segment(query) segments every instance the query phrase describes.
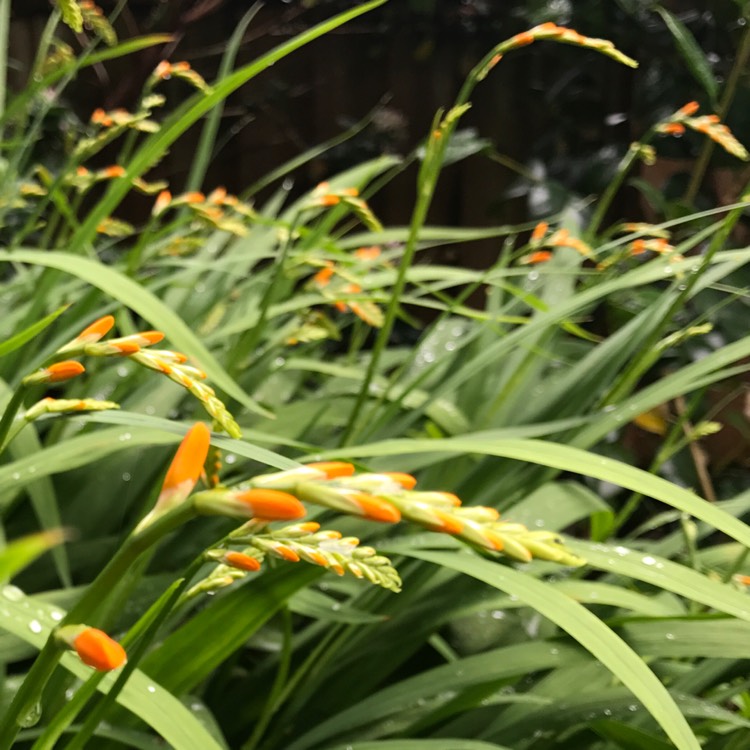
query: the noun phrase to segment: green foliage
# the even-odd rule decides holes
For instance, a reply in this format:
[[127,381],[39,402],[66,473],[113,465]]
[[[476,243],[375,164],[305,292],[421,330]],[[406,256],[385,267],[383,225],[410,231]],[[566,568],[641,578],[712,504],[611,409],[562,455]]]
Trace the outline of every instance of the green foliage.
[[[743,746],[750,723],[750,686],[744,673],[750,606],[747,601],[750,498],[700,457],[716,430],[737,426],[724,407],[749,367],[750,341],[744,321],[749,253],[733,239],[747,200],[699,212],[666,210],[656,222],[608,224],[620,187],[673,136],[688,127],[743,159],[746,153],[721,122],[689,105],[654,122],[628,152],[596,206],[572,209],[537,225],[483,228],[429,226],[427,219],[445,164],[485,153],[489,143],[457,130],[481,81],[519,47],[550,42],[581,46],[631,65],[611,44],[547,22],[501,43],[484,55],[414,154],[376,157],[295,193],[284,179],[321,155],[321,146],[279,166],[241,197],[205,183],[226,98],[283,57],[386,1],[373,0],[323,22],[234,71],[250,10],[227,46],[217,80],[207,83],[188,63],[164,61],[150,74],[135,112],[96,110],[49,167],[34,163],[34,152],[52,103],[44,88],[68,86],[77,71],[164,41],[156,36],[119,43],[95,5],[62,2],[63,21],[74,27],[81,7],[96,38],[80,54],[57,61],[54,14],[38,58],[39,74],[4,110],[0,228],[6,241],[0,295],[6,304],[0,366],[4,411],[0,421],[0,502],[3,579],[15,582],[0,589],[0,656],[7,675],[0,701],[0,748],[156,747],[285,750],[503,750],[657,748],[732,750]],[[65,654],[53,635],[60,626],[104,628],[123,643],[128,664],[92,674],[77,643]],[[368,201],[411,162],[419,162],[414,210],[408,228],[383,227]],[[185,193],[148,174],[182,133],[207,117]],[[495,264],[478,270],[418,262],[426,249],[490,238],[503,243]],[[709,98],[728,101],[687,28],[665,10],[660,13]],[[133,190],[153,201],[150,216],[124,222],[114,214]],[[193,93],[174,109],[160,87],[167,77]],[[33,562],[49,549],[54,567]],[[213,430],[193,424],[209,415]]]

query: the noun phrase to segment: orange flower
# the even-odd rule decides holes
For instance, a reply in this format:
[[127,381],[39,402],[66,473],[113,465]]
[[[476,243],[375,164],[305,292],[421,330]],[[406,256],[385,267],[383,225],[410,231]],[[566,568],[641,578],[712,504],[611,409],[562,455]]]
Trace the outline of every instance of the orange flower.
[[86,167],[81,165],[76,168],[76,175],[80,177],[84,177],[89,176],[90,172]]
[[553,256],[553,252],[546,250],[539,250],[532,253],[526,257],[523,261],[526,264],[532,264],[532,265],[546,262],[550,260]]
[[678,110],[676,114],[679,116],[692,116],[698,111],[699,107],[699,103],[696,101],[690,101]]
[[641,239],[636,239],[631,243],[630,247],[630,251],[631,255],[638,255],[642,254],[646,252],[647,248],[645,240]]
[[549,227],[549,224],[545,221],[540,221],[535,227],[531,235],[530,240],[532,244],[536,243],[542,240],[546,234]]
[[172,69],[172,64],[167,61],[160,61],[153,73],[154,77],[161,79],[167,78],[171,75]]
[[661,131],[666,134],[671,135],[682,135],[685,131],[685,126],[680,123],[672,122],[674,123],[667,123],[661,127]]
[[100,173],[106,178],[117,178],[122,176],[125,174],[125,170],[122,166],[118,165],[114,165],[104,168]]
[[393,504],[373,495],[360,492],[354,492],[347,495],[347,499],[351,501],[359,508],[361,516],[367,519],[387,523],[398,523],[401,519],[401,513]]
[[249,555],[238,552],[230,551],[225,554],[222,561],[227,565],[237,569],[252,572],[259,570],[261,568],[261,564],[259,560]]
[[95,628],[87,627],[80,632],[73,640],[72,645],[83,663],[99,671],[111,671],[124,665],[127,660],[126,652],[121,645],[102,631]]
[[210,444],[210,432],[206,424],[199,422],[190,428],[181,442],[166,474],[157,503],[157,509],[166,509],[180,503],[188,496],[195,486],[203,470]]
[[362,247],[355,250],[354,255],[359,259],[365,261],[371,261],[377,259],[381,254],[381,248],[377,246],[371,246],[369,247]]
[[186,72],[191,69],[191,65],[186,61],[179,61],[181,62],[174,63],[171,67],[172,72]]
[[522,46],[526,46],[532,44],[535,40],[534,36],[528,32],[523,32],[518,34],[517,34],[510,40],[513,45],[517,47]]
[[417,482],[416,478],[409,474],[400,472],[383,472],[383,475],[388,477],[405,489],[410,490],[416,486]]
[[320,287],[324,287],[328,285],[335,272],[332,264],[319,270],[313,277],[313,281]]
[[341,199],[339,196],[331,194],[327,194],[320,197],[319,201],[320,205],[327,207],[335,206],[340,203]]
[[79,375],[85,371],[85,367],[80,362],[72,360],[65,360],[51,365],[27,376],[23,380],[24,385],[33,385],[63,382]]
[[181,196],[181,199],[189,204],[197,204],[205,202],[205,195],[198,191],[193,191],[185,194]]
[[151,212],[153,216],[158,216],[166,210],[172,201],[172,193],[168,190],[163,190],[158,194]]
[[336,461],[327,461],[325,462],[315,462],[305,465],[309,468],[312,468],[325,473],[327,479],[334,479],[340,477],[345,477],[352,476],[355,471],[355,467],[351,463]]
[[233,493],[234,498],[244,506],[250,517],[266,520],[294,520],[303,517],[306,513],[304,506],[294,495],[278,490],[254,488],[249,490]]
[[287,546],[282,544],[276,544],[272,549],[277,555],[290,562],[299,562],[300,558],[298,554],[294,550]]
[[94,343],[98,341],[111,330],[115,322],[113,315],[106,315],[96,320],[82,331],[74,340],[78,343]]

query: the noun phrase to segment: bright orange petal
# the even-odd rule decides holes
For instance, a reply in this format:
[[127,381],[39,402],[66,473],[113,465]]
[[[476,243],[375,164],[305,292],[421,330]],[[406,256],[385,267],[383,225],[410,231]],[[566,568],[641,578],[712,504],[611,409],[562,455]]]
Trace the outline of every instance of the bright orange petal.
[[388,523],[398,523],[401,519],[401,513],[393,504],[375,496],[364,493],[359,492],[348,495],[348,498],[356,503],[362,511],[361,515],[365,518],[376,521]]
[[255,488],[236,494],[236,499],[248,506],[253,517],[268,520],[294,520],[306,516],[306,510],[298,498],[286,492],[269,489]]
[[188,493],[192,490],[201,474],[208,453],[210,442],[210,432],[205,423],[197,422],[185,435],[170,465],[162,487],[162,492],[184,486],[189,486]]
[[47,378],[47,382],[61,382],[70,379],[79,375],[85,371],[85,367],[79,362],[73,360],[69,360],[52,364],[46,368]]
[[225,554],[223,560],[224,563],[240,570],[253,572],[258,570],[261,568],[261,564],[259,560],[249,555],[238,552],[230,551]]
[[83,662],[99,671],[109,671],[119,668],[127,661],[127,655],[122,646],[102,631],[95,628],[86,628],[74,639],[73,646]]
[[352,476],[355,471],[355,467],[351,463],[336,461],[330,461],[326,462],[314,462],[306,465],[326,474],[327,479],[334,479],[340,477],[345,477]]
[[111,330],[115,322],[113,315],[106,315],[96,320],[82,331],[75,339],[87,343],[93,343],[98,341]]
[[416,478],[409,474],[401,472],[383,472],[383,475],[388,477],[405,489],[410,490],[416,486],[417,482]]

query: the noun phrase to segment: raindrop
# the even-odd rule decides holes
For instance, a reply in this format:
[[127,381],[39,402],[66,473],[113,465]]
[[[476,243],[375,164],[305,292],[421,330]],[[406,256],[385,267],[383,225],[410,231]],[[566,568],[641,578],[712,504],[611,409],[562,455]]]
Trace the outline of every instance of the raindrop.
[[278,357],[273,362],[274,366],[279,368],[283,366],[285,363],[286,359],[282,357]]
[[664,274],[666,275],[670,275],[673,271],[672,267],[670,266],[665,266],[664,269]]
[[156,690],[155,686],[151,685],[148,685],[147,687],[147,691],[150,693],[155,693],[156,691]]
[[151,415],[155,414],[156,410],[154,406],[152,405],[147,405],[144,410],[146,414]]
[[636,712],[638,710],[638,706],[635,704],[631,704],[628,706],[628,710],[632,712]]
[[119,437],[119,440],[123,442],[128,441],[132,438],[132,434],[128,432],[124,432],[126,433],[122,433]]
[[493,619],[500,620],[504,619],[506,617],[506,613],[504,611],[500,610],[494,610],[491,612],[491,616]]
[[19,717],[17,721],[18,725],[24,728],[32,727],[38,723],[42,714],[41,702],[37,702],[25,715]]
[[614,550],[618,555],[623,556],[624,556],[630,553],[630,550],[626,548],[621,546],[618,546],[614,548]]
[[534,524],[535,526],[540,528],[543,527],[544,527],[545,523],[543,519],[537,519]]
[[656,562],[655,558],[654,558],[650,556],[645,556],[642,558],[642,562],[646,565],[654,565]]
[[116,371],[117,375],[123,378],[128,376],[129,372],[129,368],[127,366],[121,365],[116,368]]
[[28,469],[29,474],[32,474],[36,473],[38,467],[32,466]]
[[17,587],[12,585],[5,585],[2,590],[2,595],[7,599],[13,601],[21,601],[25,595],[23,591]]
[[533,271],[529,273],[527,277],[530,282],[533,282],[539,279],[539,274],[537,271]]
[[14,472],[12,475],[12,479],[14,480],[18,480],[21,478],[21,474],[18,472]]
[[30,621],[28,626],[30,630],[34,633],[42,633],[43,627],[38,620],[35,619]]
[[674,634],[670,633],[666,633],[664,637],[668,640],[675,640],[675,638]]
[[225,463],[230,465],[236,463],[238,457],[234,454],[227,454],[224,460]]
[[131,479],[131,474],[127,472],[124,472],[122,475],[122,480],[126,482],[130,481]]
[[559,649],[555,648],[551,648],[550,650],[550,654],[553,655],[558,655],[559,653]]
[[62,620],[64,616],[62,612],[56,611],[51,611],[50,614],[51,619],[58,622]]

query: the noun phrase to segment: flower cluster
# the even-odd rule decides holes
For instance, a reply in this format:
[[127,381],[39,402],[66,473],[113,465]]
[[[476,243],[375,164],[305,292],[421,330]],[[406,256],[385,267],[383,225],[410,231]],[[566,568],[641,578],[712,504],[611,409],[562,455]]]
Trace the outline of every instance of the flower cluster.
[[[156,350],[151,347],[163,340],[164,334],[159,331],[144,331],[126,336],[102,340],[114,325],[114,319],[110,314],[95,321],[73,339],[58,350],[55,357],[65,358],[40,369],[24,378],[23,382],[25,386],[62,382],[83,373],[86,369],[79,361],[66,358],[79,356],[102,357],[118,356],[125,357],[144,367],[164,374],[196,397],[221,428],[234,438],[241,437],[241,430],[213,389],[202,381],[207,375],[198,368],[187,364],[188,359],[184,354],[170,350]],[[56,411],[48,405],[47,411]],[[84,400],[86,404],[96,403]]]
[[[383,326],[384,318],[381,308],[375,303],[363,298],[350,298],[362,292],[362,287],[353,278],[355,274],[329,260],[324,262],[324,266],[313,276],[311,284],[324,295],[339,312],[344,313],[350,311],[370,326],[377,327]],[[377,257],[371,254],[369,259],[354,255],[358,259],[367,262]],[[370,252],[377,249],[379,255],[379,248],[361,248]]]
[[376,217],[364,199],[359,196],[359,190],[354,187],[332,188],[328,182],[320,182],[311,193],[305,205],[307,209],[344,205],[348,206],[361,221],[372,231],[378,232],[383,230],[382,225]]
[[548,40],[593,49],[621,63],[633,68],[638,67],[638,63],[618,50],[610,40],[588,37],[581,34],[573,29],[561,26],[550,21],[536,26],[527,31],[519,33],[497,47],[494,52],[489,55],[487,61],[479,74],[479,80],[483,79],[489,72],[502,58],[504,53],[517,48],[529,45],[540,40]]
[[726,125],[721,122],[718,115],[712,114],[694,117],[699,109],[699,103],[692,100],[679,109],[664,122],[656,126],[655,131],[663,134],[679,136],[685,133],[686,128],[690,128],[705,135],[721,146],[729,153],[744,161],[750,160],[750,154],[745,148],[734,136]]
[[529,243],[532,252],[524,257],[521,262],[525,264],[537,264],[549,261],[554,255],[549,248],[564,247],[572,248],[585,257],[589,259],[593,258],[593,251],[584,241],[571,235],[567,229],[561,228],[549,234],[549,224],[543,221],[538,223],[532,232]]
[[186,61],[182,61],[173,63],[164,60],[159,63],[152,73],[146,85],[147,89],[151,89],[159,82],[173,78],[177,78],[185,81],[197,89],[205,93],[209,93],[211,89],[202,76],[192,69],[191,65]]
[[401,583],[400,577],[388,558],[379,554],[372,547],[362,546],[356,537],[342,537],[340,532],[333,530],[322,530],[317,522],[305,522],[279,529],[261,532],[255,526],[249,530],[243,527],[229,537],[227,544],[233,546],[242,546],[241,552],[220,548],[209,550],[205,559],[219,563],[212,573],[193,587],[193,594],[222,587],[228,583],[260,569],[266,557],[271,556],[289,562],[304,561],[330,570],[340,576],[349,574],[395,592],[400,591]]

